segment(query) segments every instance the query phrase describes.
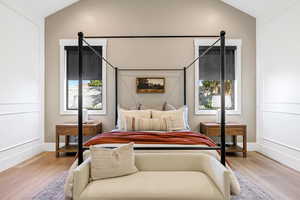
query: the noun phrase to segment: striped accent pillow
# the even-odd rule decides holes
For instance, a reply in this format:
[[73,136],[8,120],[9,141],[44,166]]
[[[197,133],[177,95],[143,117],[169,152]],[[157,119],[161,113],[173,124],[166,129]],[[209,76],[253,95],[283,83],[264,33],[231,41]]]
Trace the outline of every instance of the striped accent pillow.
[[126,131],[167,131],[167,127],[166,120],[161,118],[154,119],[144,118],[139,118],[131,117],[127,116],[125,120],[126,121],[125,126]]

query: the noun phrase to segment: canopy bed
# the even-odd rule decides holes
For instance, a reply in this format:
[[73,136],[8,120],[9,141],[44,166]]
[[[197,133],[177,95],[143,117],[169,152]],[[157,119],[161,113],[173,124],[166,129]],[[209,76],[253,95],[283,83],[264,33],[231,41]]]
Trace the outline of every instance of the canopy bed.
[[[78,114],[78,162],[74,162],[70,170],[65,186],[65,195],[75,200],[80,199],[133,199],[133,197],[138,197],[138,199],[153,199],[152,196],[156,191],[156,199],[161,199],[172,197],[179,199],[230,199],[230,193],[234,195],[239,194],[240,190],[239,184],[235,176],[230,167],[226,167],[225,150],[225,94],[224,90],[225,72],[225,31],[221,31],[219,36],[209,35],[204,36],[198,35],[119,36],[85,36],[82,32],[78,33],[79,60],[79,83]],[[187,118],[182,118],[182,129],[162,133],[153,131],[135,131],[135,128],[126,127],[126,131],[118,130],[104,133],[89,140],[83,146],[83,106],[82,101],[83,57],[82,53],[84,43],[102,60],[109,66],[115,70],[116,121],[116,125],[119,127],[125,126],[119,123],[119,119],[123,119],[118,114],[123,115],[118,106],[118,72],[123,70],[132,71],[161,71],[166,70],[183,71],[184,77],[184,107],[173,112],[185,113],[187,100],[186,92],[187,70],[199,59],[215,46],[220,41],[220,52],[221,118],[220,128],[221,142],[221,146],[217,146],[212,140],[201,134],[187,130],[188,127]],[[170,69],[123,69],[115,67],[104,57],[94,50],[84,38],[130,38],[134,39],[143,38],[196,38],[198,37],[213,37],[218,39],[212,45],[186,67]],[[110,171],[113,166],[118,166],[121,170],[125,169],[118,163],[125,158],[124,162],[131,165],[136,165],[135,173],[126,175],[114,176],[108,176],[109,178],[97,180],[93,178],[93,171],[101,174],[99,170],[106,165]],[[158,119],[153,117],[162,113],[166,114],[169,111],[143,110],[147,116],[152,115],[150,121],[159,123]],[[173,184],[177,178],[180,183],[180,185],[187,189],[188,193],[184,193],[176,188]],[[121,156],[121,149],[125,149],[130,152],[131,159]],[[216,153],[210,157],[204,154],[195,153],[197,150]],[[148,181],[146,190],[142,184],[133,184],[143,180]],[[159,191],[155,189],[162,180],[169,180],[162,185]],[[105,152],[105,153],[93,158],[96,151]],[[135,120],[134,116],[128,124],[133,125]],[[181,153],[185,150],[190,150],[194,153]],[[115,160],[119,160],[117,165],[111,164]],[[145,152],[133,154],[136,150]],[[82,151],[88,148],[85,146],[91,146],[90,150]],[[120,191],[125,185],[129,188]],[[99,168],[93,168],[98,164],[102,166]],[[163,176],[169,177],[170,179],[160,178]],[[127,127],[127,117],[124,122]],[[220,164],[215,157],[220,158]],[[105,187],[106,189],[102,190],[96,189]],[[160,151],[153,154],[156,149]],[[168,120],[164,125],[168,126]],[[174,193],[170,194],[171,188]],[[168,190],[167,184],[171,187]]]
[[[225,96],[224,92],[225,70],[225,31],[221,31],[219,35],[163,35],[141,36],[132,35],[120,36],[86,36],[81,32],[78,33],[78,60],[79,74],[78,116],[78,166],[83,162],[83,151],[85,148],[83,145],[83,97],[82,95],[83,91],[83,54],[82,54],[84,45],[91,49],[94,53],[110,67],[114,69],[115,77],[115,114],[116,125],[117,124],[118,116],[118,72],[121,71],[182,71],[184,78],[184,90],[183,94],[185,106],[187,103],[187,91],[186,87],[187,79],[187,70],[198,60],[214,47],[220,41],[220,66],[221,104],[221,122],[220,124],[221,146],[207,145],[210,141],[205,137],[204,141],[201,135],[196,136],[189,132],[190,139],[199,140],[199,138],[203,140],[198,144],[205,144],[205,146],[199,145],[192,145],[193,141],[190,143],[183,143],[184,145],[172,145],[144,146],[140,145],[133,148],[136,150],[216,150],[220,152],[221,158],[221,163],[225,166],[225,158],[226,154],[225,149]],[[188,65],[182,68],[165,68],[167,69],[159,68],[155,69],[151,68],[119,68],[114,66],[111,62],[96,51],[85,39],[92,38],[101,38],[112,39],[116,38],[121,39],[147,39],[160,38],[217,38],[215,42],[196,58]],[[116,136],[116,133],[111,133],[105,136]],[[175,137],[174,134],[178,137],[178,133],[173,133],[169,137]],[[131,139],[135,141],[131,134],[127,139]],[[157,140],[157,135],[152,135],[152,140],[156,138]],[[141,135],[143,133],[139,132],[137,133]],[[111,148],[108,145],[107,148]],[[174,143],[177,144],[182,144],[180,143]]]

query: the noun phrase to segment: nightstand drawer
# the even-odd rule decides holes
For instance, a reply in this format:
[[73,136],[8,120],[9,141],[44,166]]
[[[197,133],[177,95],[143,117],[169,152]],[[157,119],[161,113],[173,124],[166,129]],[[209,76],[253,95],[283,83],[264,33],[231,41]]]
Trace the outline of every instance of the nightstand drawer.
[[[220,136],[220,128],[216,127],[217,128],[212,127],[211,128],[207,128],[206,134],[209,136]],[[226,134],[230,134],[230,129],[226,128],[225,127],[225,132]]]
[[233,135],[244,135],[245,133],[245,129],[243,128],[230,128],[230,133],[228,134]]
[[70,127],[68,128],[60,126],[61,127],[57,126],[56,129],[57,134],[60,135],[68,135],[77,136],[78,128],[76,127]]
[[[57,125],[56,127],[56,131],[58,135],[64,135],[77,136],[78,134],[78,130],[77,126],[71,126],[61,125]],[[84,123],[83,130],[83,135],[86,136],[97,135],[97,134],[102,132],[102,125],[100,124],[93,126],[86,126]]]

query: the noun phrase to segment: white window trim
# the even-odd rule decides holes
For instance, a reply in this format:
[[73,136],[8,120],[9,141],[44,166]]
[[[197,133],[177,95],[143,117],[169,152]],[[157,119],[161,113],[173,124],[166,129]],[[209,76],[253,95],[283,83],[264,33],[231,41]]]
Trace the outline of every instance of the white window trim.
[[[60,45],[60,114],[63,115],[77,115],[79,111],[75,110],[67,110],[66,107],[66,52],[64,48],[66,46],[78,46],[78,40],[74,39],[63,39],[59,41]],[[107,89],[106,91],[107,86],[106,73],[106,64],[103,60],[102,63],[102,101],[103,109],[101,110],[89,110],[89,114],[94,115],[105,115],[107,112]],[[107,41],[103,39],[86,39],[86,40],[90,45],[97,46],[102,46],[102,53],[103,57],[106,57],[106,47]]]
[[[237,48],[235,52],[235,64],[236,62],[235,71],[235,75],[236,79],[235,90],[236,94],[235,99],[236,105],[234,110],[228,110],[227,109],[226,114],[233,115],[240,115],[241,113],[241,105],[242,107],[241,94],[242,83],[241,80],[241,60],[242,40],[240,39],[227,39],[226,41],[226,45],[231,46],[236,46]],[[215,110],[199,110],[199,89],[198,85],[199,75],[199,70],[197,66],[199,66],[199,62],[198,59],[195,63],[195,114],[198,115],[213,115],[217,114]],[[196,59],[199,55],[199,46],[208,46],[212,45],[215,41],[215,39],[196,39],[195,41],[194,39],[195,53],[195,57]],[[220,42],[219,42],[214,46],[220,46]]]

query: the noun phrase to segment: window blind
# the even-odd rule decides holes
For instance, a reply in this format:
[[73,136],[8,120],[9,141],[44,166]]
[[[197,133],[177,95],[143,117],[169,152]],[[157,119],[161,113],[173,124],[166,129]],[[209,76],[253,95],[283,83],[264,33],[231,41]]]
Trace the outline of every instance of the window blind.
[[[87,46],[83,47],[82,55],[83,63],[83,80],[102,80],[102,61],[96,56],[94,52],[92,52]],[[76,46],[65,46],[65,48],[67,55],[67,80],[78,80],[78,47]],[[100,46],[93,46],[94,49],[101,55],[102,55],[102,47]]]
[[[220,80],[220,47],[213,47],[208,53],[201,58],[199,60],[199,80]],[[235,54],[236,46],[226,46],[225,55],[226,60],[225,73],[225,80],[235,80]],[[200,55],[210,46],[202,46],[200,47],[199,48],[199,55]]]

